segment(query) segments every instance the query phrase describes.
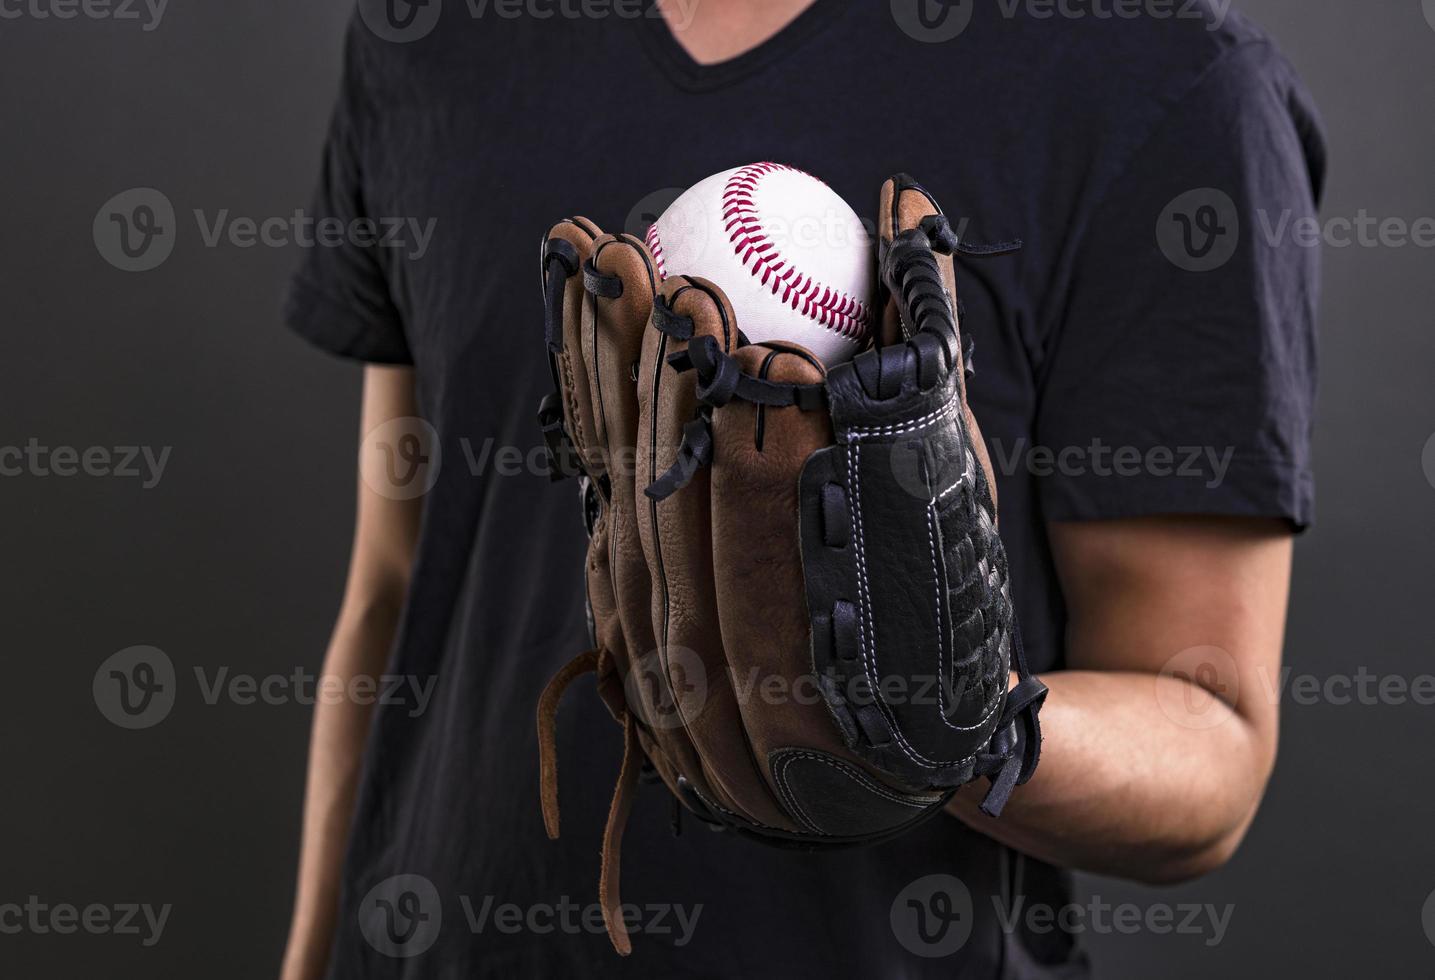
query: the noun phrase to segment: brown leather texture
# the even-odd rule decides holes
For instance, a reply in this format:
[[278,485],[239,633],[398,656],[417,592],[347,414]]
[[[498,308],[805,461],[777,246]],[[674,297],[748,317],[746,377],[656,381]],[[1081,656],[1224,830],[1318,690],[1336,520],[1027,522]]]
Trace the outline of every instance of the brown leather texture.
[[[705,468],[682,490],[662,502],[644,499],[637,512],[640,537],[655,583],[652,598],[655,649],[663,670],[661,678],[673,683],[669,707],[698,750],[712,803],[766,825],[791,827],[773,799],[754,762],[735,695],[720,629],[713,551],[711,471]],[[650,329],[639,374],[640,438],[637,455],[640,478],[651,482],[673,464],[686,425],[698,408],[694,380],[671,369],[666,358],[683,350],[687,343]],[[661,293],[675,314],[692,318],[694,337],[712,336],[725,354],[734,352],[738,343],[737,321],[722,291],[706,280],[676,276],[664,282]]]
[[[718,609],[721,641],[739,699],[742,726],[767,790],[777,787],[770,766],[770,753],[793,745],[842,753],[841,735],[828,714],[812,675],[809,616],[806,603],[799,535],[799,474],[807,459],[834,439],[827,413],[761,406],[734,399],[713,412],[714,459],[711,467],[712,531],[715,586],[722,599]],[[796,345],[752,345],[736,352],[743,371],[751,376],[781,382],[808,384],[822,382],[825,370],[806,350]],[[790,813],[761,822],[786,829],[799,829]]]

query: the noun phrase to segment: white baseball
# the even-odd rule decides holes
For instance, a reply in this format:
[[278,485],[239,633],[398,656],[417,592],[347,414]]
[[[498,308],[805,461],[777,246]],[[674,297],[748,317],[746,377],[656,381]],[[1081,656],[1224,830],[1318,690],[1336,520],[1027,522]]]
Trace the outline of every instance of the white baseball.
[[684,192],[650,228],[646,239],[661,275],[695,275],[714,281],[727,294],[742,332],[754,343],[783,340],[803,345],[829,367],[853,357],[871,333],[871,294],[875,262],[868,232],[850,206],[825,183],[793,167],[765,162],[727,170],[705,179]]

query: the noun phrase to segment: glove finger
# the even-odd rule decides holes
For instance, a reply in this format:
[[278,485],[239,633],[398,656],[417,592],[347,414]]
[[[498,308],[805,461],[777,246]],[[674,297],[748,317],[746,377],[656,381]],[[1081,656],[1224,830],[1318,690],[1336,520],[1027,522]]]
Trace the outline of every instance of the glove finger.
[[585,286],[594,297],[592,316],[581,335],[594,401],[594,425],[603,446],[605,506],[601,541],[596,535],[589,554],[590,597],[604,593],[613,606],[606,620],[593,607],[599,640],[612,655],[620,685],[608,684],[606,696],[637,711],[640,720],[658,719],[637,731],[646,753],[665,780],[676,782],[668,759],[694,761],[697,756],[685,736],[662,736],[665,700],[662,687],[651,682],[661,669],[653,653],[652,582],[637,527],[637,507],[648,502],[637,486],[636,442],[639,425],[638,370],[659,279],[651,253],[639,240],[627,234],[603,237],[594,244],[590,266],[585,271]]
[[632,236],[605,235],[596,240],[582,274],[586,300],[578,340],[591,405],[591,434],[595,442],[590,458],[603,508],[591,541],[588,565],[588,593],[597,645],[609,651],[621,676],[629,675],[631,650],[646,651],[652,634],[647,566],[637,537],[633,479],[634,449],[638,420],[635,372],[658,281],[654,264],[645,246]]
[[[690,739],[702,768],[697,779],[691,770],[682,774],[709,796],[709,801],[758,822],[781,827],[790,826],[754,764],[726,665],[716,599],[713,567],[710,471],[705,467],[694,470],[688,483],[661,501],[644,498],[639,503],[639,528],[653,582],[652,597],[656,647],[666,681],[671,685],[673,722]],[[713,337],[724,354],[733,351],[740,341],[735,316],[723,292],[707,280],[679,276],[666,279],[660,293],[677,319],[664,332],[656,315],[645,340],[639,379],[641,437],[637,449],[639,487],[653,483],[679,459],[686,426],[693,421],[698,407],[695,378],[668,365],[666,358],[687,348],[683,334]]]
[[[803,573],[799,515],[799,483],[803,465],[814,452],[832,444],[831,419],[825,408],[805,412],[795,406],[767,407],[736,399],[713,411],[712,521],[713,561],[722,637],[746,729],[760,770],[779,799],[786,799],[783,784],[773,773],[774,753],[796,748],[846,755],[812,672],[809,617]],[[816,384],[826,375],[816,357],[797,345],[766,344],[744,347],[733,355],[747,375],[780,384]],[[788,802],[795,823],[803,809]]]
[[[630,483],[638,420],[636,370],[658,283],[656,267],[645,245],[631,235],[606,235],[593,242],[591,256],[583,271],[584,288],[590,299],[584,310],[579,339],[592,406],[591,429],[601,461],[601,473],[617,485],[621,473]],[[610,488],[600,479],[606,497]],[[631,503],[630,493],[624,490],[624,497]]]
[[[582,338],[584,319],[591,316],[590,299],[581,272],[583,265],[591,256],[594,242],[603,235],[597,225],[585,218],[576,217],[557,222],[544,240],[542,269],[547,321],[545,330],[555,388],[561,393],[565,430],[582,466],[591,474],[602,469],[589,376],[583,362]],[[551,284],[563,275],[567,276],[558,293],[552,291]]]

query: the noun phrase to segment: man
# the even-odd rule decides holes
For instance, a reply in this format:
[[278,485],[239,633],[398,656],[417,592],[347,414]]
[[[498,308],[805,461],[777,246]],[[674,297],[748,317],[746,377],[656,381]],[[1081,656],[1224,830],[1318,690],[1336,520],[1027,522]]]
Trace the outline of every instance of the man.
[[[352,568],[325,670],[343,677],[394,673],[436,685],[427,705],[320,705],[315,719],[298,894],[284,977],[663,976],[784,977],[852,976],[1081,977],[1089,970],[1075,935],[1037,928],[1015,910],[1066,905],[1069,867],[1160,883],[1197,877],[1229,860],[1254,817],[1276,754],[1277,712],[1268,683],[1279,668],[1294,533],[1309,523],[1317,254],[1261,235],[1258,215],[1312,215],[1324,172],[1320,130],[1305,90],[1263,33],[1225,8],[1154,4],[1126,16],[1072,4],[1056,17],[1028,5],[869,4],[850,0],[673,0],[657,10],[625,6],[456,4],[386,11],[365,2],[353,26],[317,204],[322,217],[437,219],[425,253],[380,247],[315,248],[296,280],[287,313],[291,326],[327,350],[367,362],[361,429],[396,468],[361,481]],[[666,789],[644,786],[626,834],[624,897],[636,906],[633,957],[614,956],[597,915],[596,852],[621,740],[595,697],[570,697],[560,731],[566,833],[549,843],[539,822],[533,708],[541,686],[584,642],[581,521],[572,492],[502,450],[539,444],[531,409],[547,389],[533,244],[556,217],[584,212],[606,230],[639,232],[652,200],[732,165],[776,159],[815,173],[869,215],[882,178],[902,170],[919,177],[970,241],[1024,238],[1019,256],[957,264],[965,330],[977,343],[971,397],[998,470],[1003,532],[1029,655],[1048,687],[1042,767],[995,822],[978,814],[974,791],[908,836],[864,850],[814,855],[763,847],[689,822],[674,836]]]

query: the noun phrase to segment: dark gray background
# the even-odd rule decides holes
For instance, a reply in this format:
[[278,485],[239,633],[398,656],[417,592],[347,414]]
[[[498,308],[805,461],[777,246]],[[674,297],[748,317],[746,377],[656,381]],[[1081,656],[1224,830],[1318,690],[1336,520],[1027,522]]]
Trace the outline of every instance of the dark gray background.
[[[4,635],[4,790],[0,794],[0,905],[37,896],[48,903],[173,905],[162,939],[149,949],[135,935],[0,935],[0,975],[21,977],[260,977],[274,974],[287,928],[310,708],[300,705],[205,703],[193,668],[263,676],[317,670],[341,589],[351,525],[360,370],[311,351],[280,329],[277,306],[296,248],[204,246],[190,213],[282,217],[307,204],[335,83],[348,0],[175,3],[150,32],[141,20],[0,18],[0,107],[7,234],[0,238],[0,321],[5,325],[0,445],[173,447],[159,484],[121,477],[0,476]],[[1429,767],[1433,707],[1414,704],[1300,704],[1285,698],[1281,763],[1245,848],[1228,868],[1192,886],[1160,891],[1089,878],[1085,888],[1107,904],[1233,906],[1225,936],[1095,933],[1088,938],[1104,977],[1201,977],[1427,975],[1435,961],[1435,914],[1421,916],[1435,883]],[[1299,543],[1287,653],[1292,671],[1324,679],[1366,672],[1412,680],[1429,671],[1435,516],[1435,332],[1435,252],[1413,246],[1354,247],[1326,250],[1316,530]],[[1409,0],[1245,0],[1237,4],[1270,29],[1310,83],[1330,131],[1332,163],[1324,216],[1415,219],[1435,215],[1435,4]],[[180,214],[181,239],[171,258],[153,272],[122,273],[100,256],[90,230],[101,203],[132,186],[161,189]],[[98,710],[91,683],[107,656],[138,643],[162,647],[179,671],[176,705],[162,723],[138,732],[115,727]]]

